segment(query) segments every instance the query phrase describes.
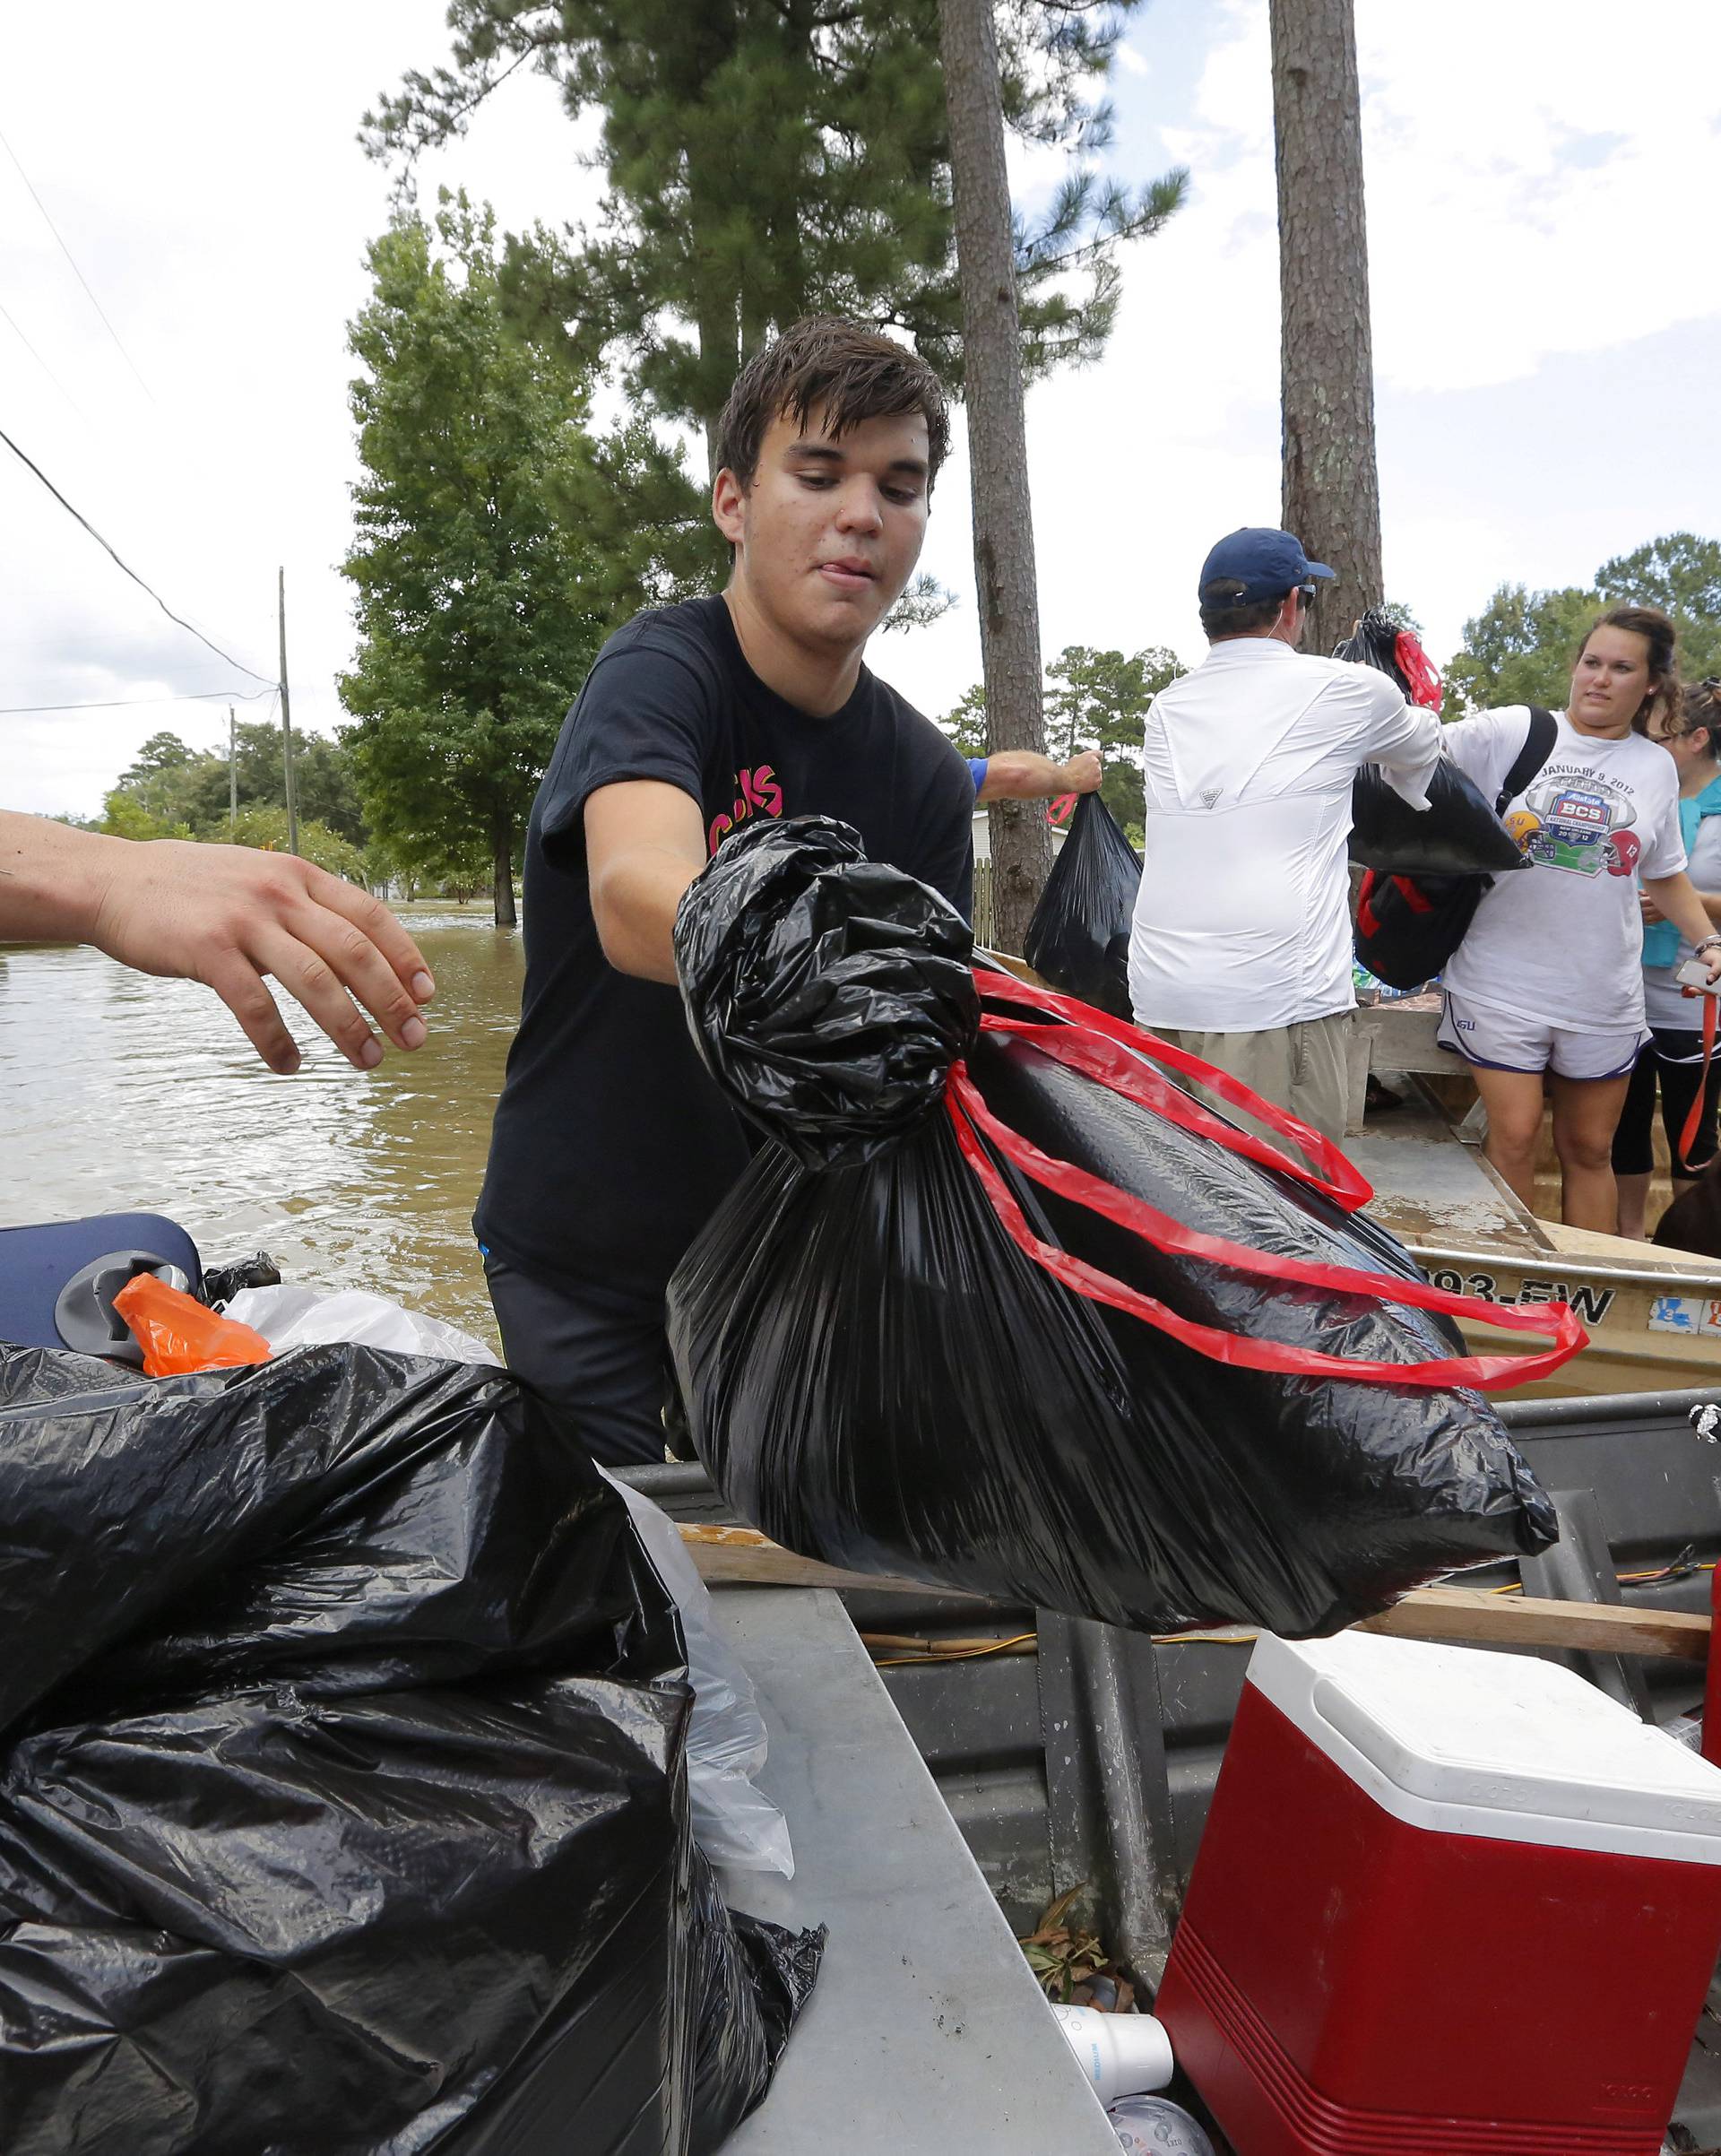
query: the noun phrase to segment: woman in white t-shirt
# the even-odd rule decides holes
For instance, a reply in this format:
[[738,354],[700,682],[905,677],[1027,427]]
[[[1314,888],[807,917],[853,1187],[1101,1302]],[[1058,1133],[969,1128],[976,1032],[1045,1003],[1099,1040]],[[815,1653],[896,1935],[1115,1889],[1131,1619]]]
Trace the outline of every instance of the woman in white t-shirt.
[[[1440,1039],[1471,1063],[1489,1120],[1486,1156],[1526,1205],[1533,1205],[1535,1161],[1545,1088],[1552,1094],[1554,1143],[1562,1170],[1562,1217],[1568,1225],[1613,1234],[1619,1219],[1610,1148],[1632,1070],[1645,1039],[1639,884],[1707,963],[1712,980],[1721,975],[1721,943],[1688,876],[1678,815],[1678,778],[1672,758],[1646,733],[1652,714],[1679,711],[1673,624],[1656,609],[1618,606],[1601,616],[1586,637],[1572,671],[1570,700],[1544,766],[1507,806],[1506,821],[1533,866],[1496,879],[1444,973],[1445,1003]],[[1518,706],[1457,723],[1446,731],[1449,754],[1492,800],[1528,737],[1529,711]]]
[[[1695,1170],[1705,1166],[1717,1151],[1717,1095],[1721,1093],[1721,1059],[1704,1070],[1700,1006],[1676,980],[1678,968],[1691,957],[1691,948],[1646,892],[1639,900],[1645,926],[1642,962],[1646,1022],[1652,1039],[1640,1050],[1613,1145],[1613,1165],[1619,1191],[1621,1234],[1640,1240],[1646,1234],[1645,1212],[1654,1162],[1653,1136],[1657,1095],[1670,1151],[1673,1194],[1677,1197],[1696,1180],[1681,1167],[1680,1139],[1700,1086],[1704,1102],[1690,1156]],[[1721,922],[1721,682],[1710,681],[1687,690],[1676,721],[1654,713],[1648,730],[1673,758],[1679,783],[1679,816],[1688,860],[1687,871],[1712,923]]]

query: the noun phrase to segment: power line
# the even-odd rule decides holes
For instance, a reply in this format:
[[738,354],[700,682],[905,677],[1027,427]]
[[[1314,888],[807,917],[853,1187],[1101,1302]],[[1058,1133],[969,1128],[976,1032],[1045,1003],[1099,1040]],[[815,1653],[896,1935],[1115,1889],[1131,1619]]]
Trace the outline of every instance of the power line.
[[86,701],[44,706],[0,707],[0,715],[32,715],[88,710],[99,710],[186,703],[203,700],[228,701],[256,700],[265,697],[272,697],[277,692],[272,686],[249,692],[238,692],[224,689],[153,697]]
[[152,405],[157,400],[123,343],[25,170],[4,134],[0,132],[0,146],[4,148],[48,228],[126,365]]
[[14,316],[0,301],[0,314],[49,380],[81,419],[88,418],[50,366],[23,330]]
[[24,463],[68,513],[102,547],[120,569],[146,593],[170,620],[191,634],[228,664],[255,680],[272,686],[268,678],[238,661],[192,624],[173,612],[150,584],[125,563],[112,546],[66,498],[40,469],[4,429],[0,429],[0,440]]

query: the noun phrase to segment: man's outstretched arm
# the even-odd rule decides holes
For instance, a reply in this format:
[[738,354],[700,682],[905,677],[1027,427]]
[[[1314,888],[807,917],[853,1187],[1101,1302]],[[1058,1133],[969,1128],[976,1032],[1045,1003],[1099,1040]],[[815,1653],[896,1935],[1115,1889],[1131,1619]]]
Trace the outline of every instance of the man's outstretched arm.
[[700,806],[688,793],[666,781],[624,780],[594,790],[584,807],[589,891],[594,921],[605,957],[618,971],[670,985],[678,981],[671,936],[681,896],[705,865],[706,853]]
[[1033,751],[1004,750],[987,758],[985,775],[975,798],[982,803],[996,799],[1043,799],[1096,791],[1103,780],[1102,760],[1097,751],[1084,751],[1062,764]]
[[373,1068],[384,1052],[362,1013],[368,1009],[396,1046],[413,1050],[426,1038],[419,1007],[434,994],[434,981],[415,944],[388,908],[368,894],[296,857],[239,847],[163,840],[141,843],[81,831],[31,816],[0,810],[0,939],[89,943],[142,973],[202,981],[227,1005],[266,1065],[282,1074],[298,1069],[299,1054],[264,979],[272,974],[358,1068]]

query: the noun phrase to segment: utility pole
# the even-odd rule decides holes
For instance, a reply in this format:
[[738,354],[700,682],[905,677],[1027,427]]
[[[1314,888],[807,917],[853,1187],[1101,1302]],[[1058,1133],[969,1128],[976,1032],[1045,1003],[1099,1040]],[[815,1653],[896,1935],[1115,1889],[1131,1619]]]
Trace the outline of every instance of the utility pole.
[[[992,0],[940,0],[940,48],[948,129],[963,330],[964,390],[970,453],[973,541],[990,753],[1012,749],[1044,751],[1035,559],[1029,495],[1014,241]],[[1018,952],[1051,863],[1051,838],[1043,807],[1040,802],[994,801],[990,810],[995,941],[1002,951]]]
[[1269,0],[1276,133],[1282,307],[1283,518],[1312,558],[1332,565],[1337,580],[1319,585],[1310,649],[1328,653],[1367,607],[1381,602],[1383,593],[1359,87],[1353,0]]
[[229,704],[229,841],[236,836],[238,801],[237,786],[236,739],[236,722],[234,707]]
[[279,687],[282,720],[284,791],[288,818],[290,852],[297,855],[299,850],[298,816],[294,775],[285,624],[284,569],[282,566],[278,571],[278,602],[280,641],[280,670]]

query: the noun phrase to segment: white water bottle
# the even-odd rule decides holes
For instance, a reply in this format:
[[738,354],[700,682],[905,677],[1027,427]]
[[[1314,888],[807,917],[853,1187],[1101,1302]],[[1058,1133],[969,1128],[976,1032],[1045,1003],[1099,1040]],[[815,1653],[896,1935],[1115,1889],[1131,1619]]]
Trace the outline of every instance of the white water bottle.
[[1150,2015],[1105,2013],[1083,2006],[1054,2004],[1051,2010],[1102,2104],[1109,2106],[1121,2097],[1160,2089],[1170,2082],[1174,2069],[1170,2040],[1163,2026]]

